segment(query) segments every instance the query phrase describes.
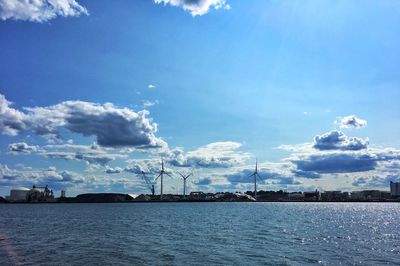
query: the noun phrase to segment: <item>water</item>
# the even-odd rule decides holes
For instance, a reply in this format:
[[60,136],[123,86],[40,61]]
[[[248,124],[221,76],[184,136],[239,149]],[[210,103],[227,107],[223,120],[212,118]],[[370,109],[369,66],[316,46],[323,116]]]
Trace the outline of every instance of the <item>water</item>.
[[389,265],[400,264],[400,204],[392,203],[125,203],[117,204],[74,204],[0,205],[0,265],[179,265]]

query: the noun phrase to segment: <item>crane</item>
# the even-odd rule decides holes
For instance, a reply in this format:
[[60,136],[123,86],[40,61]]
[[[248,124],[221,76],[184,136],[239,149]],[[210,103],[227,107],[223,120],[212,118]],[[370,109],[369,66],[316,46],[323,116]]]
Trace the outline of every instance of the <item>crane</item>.
[[150,190],[152,194],[153,197],[155,194],[155,184],[156,182],[151,180],[146,174],[144,171],[141,171],[142,178],[145,182],[147,186]]

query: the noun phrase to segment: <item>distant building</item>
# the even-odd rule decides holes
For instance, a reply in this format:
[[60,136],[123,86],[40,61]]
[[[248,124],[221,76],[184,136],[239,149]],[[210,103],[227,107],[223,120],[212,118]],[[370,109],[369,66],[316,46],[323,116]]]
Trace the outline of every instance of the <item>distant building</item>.
[[50,190],[47,185],[44,187],[38,187],[34,185],[27,193],[26,197],[26,201],[29,202],[55,202],[53,190]]
[[352,191],[351,194],[350,199],[354,201],[383,201],[390,200],[390,194],[388,191],[370,190],[365,190],[361,191]]
[[302,193],[304,194],[304,201],[319,201],[320,199],[320,192],[317,190],[316,190],[312,192],[306,192]]
[[390,193],[392,197],[400,197],[400,182],[392,182],[391,180],[390,185]]
[[206,194],[204,192],[200,191],[194,191],[190,193],[189,198],[191,200],[204,200],[206,196]]
[[384,201],[389,200],[391,199],[391,193],[388,191],[381,191],[381,200],[386,200]]
[[303,193],[299,192],[293,192],[288,194],[288,199],[291,200],[296,201],[305,199],[304,198],[304,197]]
[[381,191],[377,190],[364,190],[363,192],[362,190],[365,199],[369,201],[379,201],[381,198]]
[[365,200],[362,191],[352,191],[350,195],[350,199],[355,201],[364,200]]
[[349,198],[349,194],[348,192],[336,191],[326,191],[322,193],[321,194],[321,200],[324,201],[347,201]]

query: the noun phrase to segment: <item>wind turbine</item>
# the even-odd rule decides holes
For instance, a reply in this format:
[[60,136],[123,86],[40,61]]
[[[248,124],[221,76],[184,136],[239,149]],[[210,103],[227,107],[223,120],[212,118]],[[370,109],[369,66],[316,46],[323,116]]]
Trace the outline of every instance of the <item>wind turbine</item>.
[[179,172],[178,172],[181,177],[182,177],[184,182],[183,191],[184,198],[186,198],[186,181],[193,173],[194,172],[185,175]]
[[156,183],[159,177],[160,179],[161,184],[160,189],[160,200],[163,200],[163,175],[165,174],[171,177],[172,179],[172,177],[169,173],[165,171],[164,166],[164,162],[162,156],[161,158],[161,169],[159,174],[156,178],[155,181]]
[[254,177],[254,197],[257,202],[257,177],[261,179],[262,179],[260,175],[258,173],[257,160],[256,158],[256,162],[255,171],[250,175],[248,176],[250,177]]

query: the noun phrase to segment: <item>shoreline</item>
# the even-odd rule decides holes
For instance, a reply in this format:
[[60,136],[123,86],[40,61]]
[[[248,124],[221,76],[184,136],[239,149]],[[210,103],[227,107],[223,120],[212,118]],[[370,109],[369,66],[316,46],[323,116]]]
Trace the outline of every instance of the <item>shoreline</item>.
[[68,204],[101,203],[148,203],[152,204],[153,203],[400,203],[400,200],[380,201],[277,201],[269,200],[271,201],[266,200],[260,201],[227,201],[205,200],[179,200],[175,201],[171,200],[167,200],[159,201],[161,200],[147,201],[138,201],[132,200],[134,201],[67,201],[45,202],[46,201],[40,202],[1,202],[6,205],[11,204],[17,205],[28,204]]

